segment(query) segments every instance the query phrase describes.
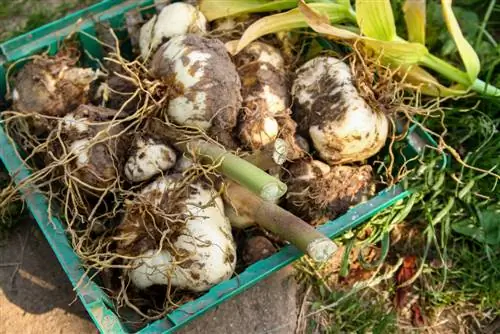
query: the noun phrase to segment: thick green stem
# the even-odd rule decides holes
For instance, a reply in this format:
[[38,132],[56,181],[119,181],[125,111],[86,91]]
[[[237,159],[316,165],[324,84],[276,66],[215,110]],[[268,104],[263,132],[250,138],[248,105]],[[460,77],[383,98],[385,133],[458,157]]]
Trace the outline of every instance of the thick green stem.
[[272,201],[278,199],[286,193],[287,189],[286,185],[281,181],[265,172],[251,163],[246,161],[227,151],[219,145],[198,139],[181,144],[175,145],[188,154],[194,154],[199,155],[202,159],[208,163],[219,165],[218,170],[227,177],[243,186],[267,201]]
[[149,120],[147,127],[148,131],[162,137],[173,144],[179,150],[189,155],[194,155],[202,159],[202,163],[213,164],[217,166],[217,170],[230,179],[238,183],[266,200],[272,201],[280,198],[286,193],[287,189],[286,184],[277,179],[251,163],[227,151],[220,145],[200,139],[190,139],[190,136],[173,126],[154,118]]
[[471,84],[468,76],[465,72],[461,71],[443,60],[431,54],[429,54],[422,59],[421,63],[427,67],[437,72],[443,76],[453,81],[463,85],[467,87]]
[[500,89],[492,85],[490,85],[479,79],[476,79],[474,83],[472,84],[470,88],[474,91],[488,96],[500,96]]
[[464,86],[464,87],[469,88],[474,91],[485,95],[492,96],[500,96],[500,89],[494,86],[487,84],[483,81],[477,78],[471,86],[470,80],[467,73],[463,72],[451,65],[445,61],[433,55],[429,54],[422,60],[422,64],[434,70],[445,77]]
[[338,248],[334,242],[301,219],[275,204],[271,202],[265,201],[251,193],[246,189],[234,183],[231,183],[227,186],[225,195],[234,206],[236,213],[240,210],[247,216],[246,219],[252,219],[260,226],[276,235],[282,239],[288,241],[300,250],[310,256],[314,261],[323,262],[329,259],[330,257]]

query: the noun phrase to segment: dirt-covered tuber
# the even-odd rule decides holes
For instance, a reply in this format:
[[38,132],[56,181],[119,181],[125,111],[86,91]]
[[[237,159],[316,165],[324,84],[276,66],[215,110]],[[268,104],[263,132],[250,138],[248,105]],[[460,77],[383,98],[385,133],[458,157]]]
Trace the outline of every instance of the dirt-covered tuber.
[[100,193],[116,183],[120,175],[120,168],[123,164],[127,142],[127,136],[120,134],[125,129],[121,123],[110,124],[110,117],[115,114],[114,110],[88,105],[82,105],[74,111],[61,118],[56,129],[51,133],[51,137],[57,137],[50,144],[54,147],[50,150],[57,158],[62,159],[70,158],[69,164],[65,166],[67,173],[79,180],[78,184],[84,188],[94,193]]
[[168,143],[163,142],[145,134],[136,137],[132,145],[132,149],[125,165],[124,173],[127,179],[131,182],[140,182],[148,180],[154,176],[163,172],[173,167],[176,162],[176,152]]
[[331,219],[346,212],[350,206],[357,204],[366,199],[374,193],[374,184],[372,178],[372,168],[367,165],[359,167],[353,166],[330,166],[318,160],[303,160],[294,162],[289,168],[290,174],[287,181],[289,191],[286,195],[285,206],[288,210],[309,222],[314,223],[319,222],[324,219]]
[[193,6],[187,3],[177,2],[168,5],[162,8],[159,14],[154,16],[141,27],[139,38],[139,46],[142,58],[145,60],[149,58],[163,42],[177,35],[194,34],[205,34],[207,22],[205,16]]
[[234,65],[231,61],[223,44],[219,41],[190,34],[182,36],[173,37],[170,41],[161,46],[154,56],[151,64],[153,74],[171,86],[172,95],[168,104],[167,113],[170,121],[180,125],[197,127],[204,130],[208,130],[213,127],[226,132],[234,128],[237,118],[237,114],[241,106],[240,81]]
[[31,115],[33,126],[33,131],[38,132],[44,132],[51,128],[49,119],[46,117],[61,117],[74,110],[81,104],[87,103],[91,82],[97,78],[97,74],[93,69],[76,67],[73,60],[66,57],[50,57],[42,56],[36,58],[21,69],[15,78],[12,94],[13,106],[14,110]]
[[257,150],[273,141],[278,136],[279,126],[274,116],[285,111],[288,105],[288,92],[284,69],[284,61],[279,51],[273,47],[261,42],[253,42],[239,54],[235,58],[242,85],[243,109],[239,123],[239,138],[244,145],[251,150]]
[[[142,191],[142,198],[160,209],[167,205],[168,201],[176,201],[175,205],[185,217],[185,221],[171,223],[165,222],[165,226],[175,229],[175,234],[169,238],[169,247],[160,248],[160,244],[145,251],[139,259],[134,260],[129,275],[134,285],[143,289],[155,284],[167,285],[192,291],[204,291],[216,284],[231,277],[235,268],[236,260],[236,252],[229,222],[224,214],[224,205],[221,198],[214,189],[201,181],[197,181],[189,185],[185,197],[178,197],[170,198],[182,181],[182,177],[179,173],[164,177],[159,177]],[[143,226],[143,222],[133,220],[141,216],[129,214],[125,221],[138,227]],[[173,224],[182,224],[174,227]]]
[[388,119],[384,114],[371,108],[359,94],[353,82],[351,70],[346,64],[337,58],[326,56],[322,56],[310,60],[297,70],[297,76],[293,84],[292,93],[294,100],[294,117],[298,122],[301,133],[310,137],[321,158],[330,164],[339,164],[364,160],[374,155],[384,146],[388,133]]

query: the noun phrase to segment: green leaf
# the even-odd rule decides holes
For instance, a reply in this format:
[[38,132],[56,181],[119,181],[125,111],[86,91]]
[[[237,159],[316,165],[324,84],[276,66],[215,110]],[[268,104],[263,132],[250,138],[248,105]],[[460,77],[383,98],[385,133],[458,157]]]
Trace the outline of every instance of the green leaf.
[[208,21],[212,21],[216,19],[230,16],[241,15],[251,13],[267,12],[281,10],[290,9],[297,6],[297,0],[277,0],[273,1],[267,0],[236,0],[238,1],[230,0],[201,0],[199,6],[200,10],[204,15]]
[[356,15],[359,28],[360,27],[362,34],[368,37],[384,41],[393,41],[396,37],[396,30],[392,8],[389,0],[356,0]]
[[473,218],[468,218],[455,223],[452,225],[452,229],[456,232],[474,239],[479,242],[494,245],[500,245],[500,213],[499,209],[489,208],[478,212],[479,225],[476,224]]
[[457,233],[470,237],[480,242],[484,242],[484,233],[482,233],[481,229],[476,225],[474,223],[471,219],[465,219],[452,224],[452,230],[456,232]]
[[484,232],[485,238],[485,242],[489,244],[500,245],[500,210],[492,208],[488,208],[479,212],[479,218],[481,226]]
[[426,14],[426,4],[425,0],[406,0],[406,1],[403,7],[404,16],[408,33],[408,41],[412,42],[416,42],[425,45]]
[[452,0],[441,0],[443,16],[445,20],[449,33],[451,34],[460,54],[462,60],[465,66],[470,82],[471,84],[476,80],[480,70],[480,64],[479,59],[475,51],[472,47],[464,37],[457,20],[453,12],[452,7]]

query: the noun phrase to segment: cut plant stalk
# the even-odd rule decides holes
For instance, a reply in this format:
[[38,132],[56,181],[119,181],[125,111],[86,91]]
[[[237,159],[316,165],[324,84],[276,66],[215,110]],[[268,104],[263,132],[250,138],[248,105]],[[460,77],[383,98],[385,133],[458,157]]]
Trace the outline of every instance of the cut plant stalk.
[[230,179],[240,184],[267,201],[273,201],[278,199],[286,193],[287,189],[286,185],[276,178],[268,174],[261,169],[249,162],[227,151],[217,144],[199,139],[196,139],[185,142],[179,142],[174,145],[186,154],[194,155],[201,158],[204,163],[214,164],[218,166],[217,169],[224,175]]
[[251,163],[225,150],[222,146],[214,142],[210,142],[199,137],[200,133],[199,130],[189,135],[173,126],[155,119],[151,119],[147,126],[149,131],[160,135],[167,140],[179,150],[190,156],[201,158],[203,163],[215,165],[217,170],[225,176],[234,181],[240,184],[265,200],[270,201],[277,200],[285,194],[287,190],[286,184],[277,179]]
[[327,260],[337,251],[338,247],[334,242],[301,219],[277,205],[271,202],[262,200],[243,187],[231,181],[227,186],[225,192],[225,196],[233,203],[243,203],[234,205],[245,208],[245,213],[251,216],[255,222],[263,228],[275,234],[283,240],[288,241],[317,262],[323,262]]

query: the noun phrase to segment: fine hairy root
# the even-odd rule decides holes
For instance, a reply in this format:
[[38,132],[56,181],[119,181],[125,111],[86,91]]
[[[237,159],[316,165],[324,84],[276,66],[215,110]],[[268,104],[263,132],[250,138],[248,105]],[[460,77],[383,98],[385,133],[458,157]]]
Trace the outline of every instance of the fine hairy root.
[[[118,45],[109,53],[104,62],[111,64],[114,70],[107,80],[102,83],[97,100],[103,107],[84,105],[88,99],[74,99],[75,104],[59,110],[51,106],[43,106],[43,110],[33,110],[24,107],[20,100],[13,105],[13,110],[2,112],[2,118],[8,136],[18,144],[24,163],[33,173],[16,186],[5,188],[1,196],[2,204],[17,199],[19,189],[34,189],[48,197],[50,215],[62,217],[72,247],[85,266],[87,273],[93,272],[100,275],[104,289],[115,300],[117,309],[133,309],[139,315],[140,322],[161,318],[180,305],[197,297],[196,293],[188,293],[168,286],[160,300],[157,287],[139,292],[127,279],[122,279],[122,272],[131,269],[132,261],[141,257],[142,250],[153,245],[155,249],[165,249],[173,253],[179,251],[172,247],[171,240],[175,239],[179,226],[184,225],[189,217],[176,204],[179,198],[185,196],[188,186],[199,179],[209,183],[214,189],[219,189],[218,182],[219,174],[214,171],[217,166],[208,166],[195,163],[183,172],[182,182],[160,206],[151,204],[151,201],[136,194],[143,185],[132,185],[124,178],[124,161],[132,142],[129,134],[144,128],[153,118],[172,125],[163,111],[168,99],[170,87],[160,80],[156,80],[139,60],[129,61],[121,56]],[[37,57],[37,64],[52,64],[58,60],[68,66],[56,56],[56,60],[44,55]],[[127,222],[142,221],[143,225],[134,229],[135,233],[129,233],[130,225]],[[33,131],[33,126],[43,123],[43,131]],[[202,132],[197,137],[212,140]],[[95,93],[85,88],[84,93]],[[57,84],[55,94],[66,92],[57,90]],[[130,219],[135,215],[143,219]],[[21,75],[27,76],[30,72]]]

